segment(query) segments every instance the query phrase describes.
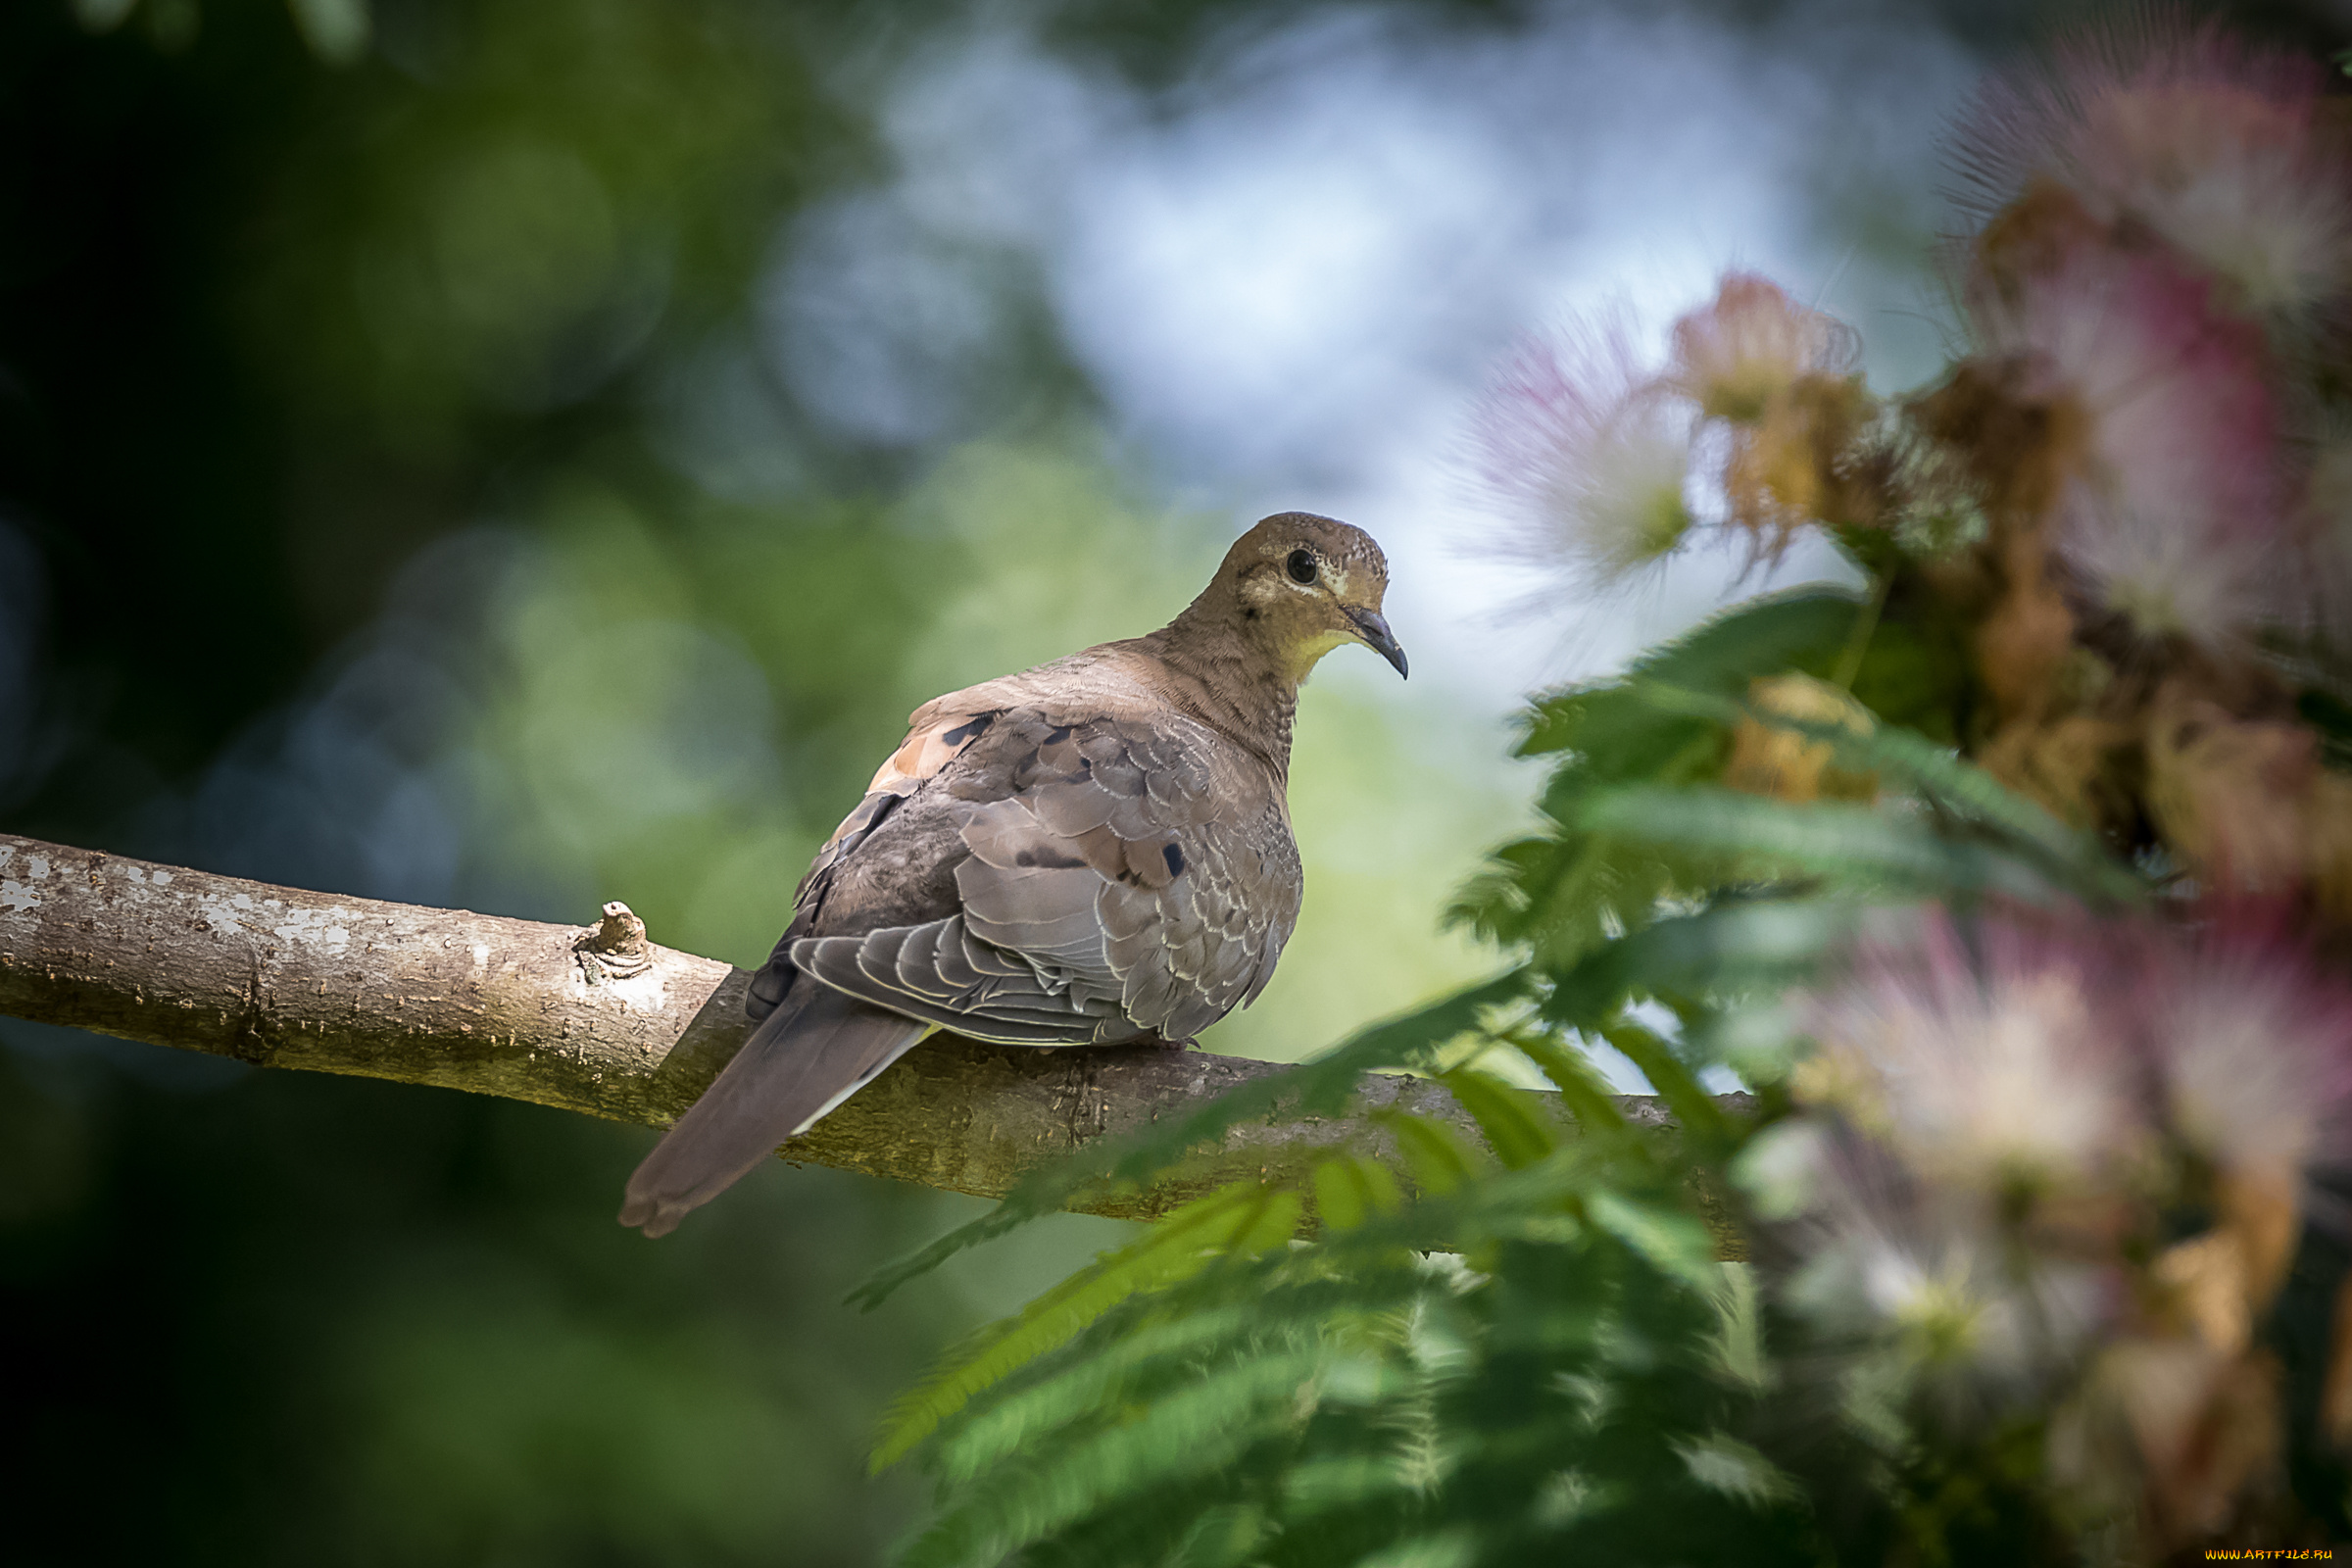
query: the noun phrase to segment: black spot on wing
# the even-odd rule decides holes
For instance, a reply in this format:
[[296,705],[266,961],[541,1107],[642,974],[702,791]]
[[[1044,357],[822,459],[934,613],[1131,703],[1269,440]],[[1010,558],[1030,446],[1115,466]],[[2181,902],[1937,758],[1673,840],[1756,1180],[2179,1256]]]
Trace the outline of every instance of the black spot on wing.
[[1163,846],[1163,856],[1171,877],[1181,875],[1185,868],[1185,859],[1181,849],[1178,844],[1171,842]]
[[1081,857],[1066,854],[1044,847],[1024,846],[1014,855],[1013,863],[1016,867],[1067,869],[1085,867],[1088,862]]
[[958,747],[984,733],[998,715],[994,711],[977,714],[965,723],[944,733],[941,738],[943,743],[951,747]]

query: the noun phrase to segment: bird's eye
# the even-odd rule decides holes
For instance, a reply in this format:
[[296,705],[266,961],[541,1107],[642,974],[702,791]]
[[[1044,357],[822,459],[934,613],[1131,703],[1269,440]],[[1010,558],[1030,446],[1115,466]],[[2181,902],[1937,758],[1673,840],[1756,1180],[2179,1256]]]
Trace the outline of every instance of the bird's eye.
[[1317,578],[1317,563],[1312,553],[1303,548],[1292,552],[1287,559],[1286,567],[1289,575],[1294,581],[1302,585],[1312,584]]

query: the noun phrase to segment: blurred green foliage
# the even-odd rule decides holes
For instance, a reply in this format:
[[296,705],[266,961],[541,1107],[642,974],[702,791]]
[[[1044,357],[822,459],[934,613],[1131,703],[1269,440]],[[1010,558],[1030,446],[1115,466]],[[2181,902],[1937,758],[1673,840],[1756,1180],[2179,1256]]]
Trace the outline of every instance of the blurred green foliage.
[[[0,806],[12,830],[291,882],[564,920],[625,896],[667,943],[747,962],[765,953],[808,857],[923,699],[1167,617],[1206,577],[1226,519],[1169,515],[1121,476],[1091,430],[1091,395],[1048,333],[1016,334],[985,440],[915,453],[841,442],[760,368],[760,291],[796,211],[885,172],[858,74],[914,42],[946,11],[551,0],[385,0],[354,48],[348,9],[270,0],[36,1],[1,16],[0,338],[0,525],[29,537],[44,564],[46,642],[37,757],[0,759]],[[866,1321],[837,1306],[849,1282],[976,1205],[816,1172],[771,1172],[698,1233],[650,1252],[610,1211],[647,1134],[451,1095],[238,1072],[0,1021],[0,1292],[41,1351],[7,1375],[7,1406],[39,1451],[21,1493],[53,1504],[12,1535],[23,1561],[737,1562],[868,1562],[919,1510],[912,1488],[861,1479],[872,1423],[937,1346],[1123,1230],[1069,1218],[1024,1256],[983,1260],[956,1289]],[[1442,893],[1508,798],[1497,783],[1408,813],[1452,779],[1343,685],[1318,685],[1303,713],[1298,787],[1317,882],[1278,992],[1214,1045],[1289,1056],[1461,977],[1469,949],[1430,940]],[[736,418],[774,481],[721,494],[689,478],[678,432]],[[1073,41],[1205,36],[1220,13],[1183,5],[1066,16]],[[1458,720],[1465,756],[1492,755],[1492,739]],[[1368,980],[1352,960],[1370,939],[1388,957]]]
[[[682,482],[654,450],[662,387],[745,321],[779,225],[809,191],[858,175],[862,126],[815,86],[812,50],[843,19],[757,5],[381,5],[370,54],[344,70],[315,58],[278,1],[148,4],[93,35],[59,2],[0,14],[0,122],[17,150],[0,177],[0,502],[47,560],[50,767],[9,803],[11,828],[322,885],[563,916],[625,889],[668,941],[746,958],[766,946],[808,851],[914,700],[899,659],[964,560],[958,548],[910,548],[888,516],[892,467],[856,451],[827,454],[840,479],[804,504],[724,505]],[[810,1171],[754,1184],[732,1215],[652,1257],[609,1213],[644,1134],[463,1097],[239,1072],[8,1024],[0,1063],[0,1273],[12,1322],[42,1348],[6,1375],[11,1424],[32,1442],[8,1555],[16,1561],[694,1562],[871,1562],[915,1498],[861,1479],[862,1443],[883,1397],[974,1310],[956,1294],[868,1326],[836,1305],[861,1269],[971,1204]],[[439,802],[361,854],[329,830],[373,789]],[[258,782],[299,771],[305,744],[345,751],[303,799]],[[974,1277],[978,1298],[1016,1298],[1023,1285]],[[410,614],[370,632],[388,590]]]
[[903,1233],[959,1211],[955,1200],[819,1172],[747,1191],[747,1200],[649,1267],[642,1241],[610,1224],[609,1198],[633,1155],[616,1130],[549,1112],[382,1085],[256,1074],[198,1060],[175,1077],[125,1055],[120,1079],[84,1057],[47,1058],[20,1032],[0,1091],[7,1207],[0,1286],[28,1348],[6,1377],[12,1425],[27,1439],[9,1556],[23,1562],[775,1561],[775,1542],[796,1542],[796,1562],[870,1562],[915,1500],[905,1488],[871,1489],[858,1464],[878,1398],[967,1307],[938,1298],[879,1320],[844,1316],[838,1296]]

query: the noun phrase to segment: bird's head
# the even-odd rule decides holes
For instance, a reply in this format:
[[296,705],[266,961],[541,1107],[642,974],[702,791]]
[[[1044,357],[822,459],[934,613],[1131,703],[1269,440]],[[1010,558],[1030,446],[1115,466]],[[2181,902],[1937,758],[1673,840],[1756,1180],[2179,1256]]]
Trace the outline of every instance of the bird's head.
[[1407,659],[1381,613],[1388,576],[1385,555],[1367,533],[1347,523],[1312,514],[1292,512],[1264,517],[1233,545],[1204,600],[1223,594],[1242,637],[1261,647],[1293,680],[1301,678],[1326,654],[1347,642],[1360,642],[1381,655],[1403,676],[1408,672]]

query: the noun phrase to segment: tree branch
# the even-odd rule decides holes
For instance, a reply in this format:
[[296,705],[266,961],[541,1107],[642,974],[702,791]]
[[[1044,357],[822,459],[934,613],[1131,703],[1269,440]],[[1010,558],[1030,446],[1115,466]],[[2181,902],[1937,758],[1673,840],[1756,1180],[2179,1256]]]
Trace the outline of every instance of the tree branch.
[[[594,927],[571,927],[294,890],[0,834],[0,1013],[278,1067],[357,1075],[502,1096],[625,1122],[665,1127],[692,1102],[744,1041],[747,970],[647,942],[643,924],[616,903]],[[1158,1047],[1018,1049],[938,1034],[781,1152],[782,1157],[988,1197],[1003,1196],[1027,1169],[1284,1066]],[[1408,1077],[1369,1074],[1350,1117],[1246,1125],[1145,1192],[1082,1197],[1085,1211],[1146,1219],[1231,1179],[1294,1170],[1315,1152],[1344,1145],[1396,1164],[1394,1143],[1368,1114],[1393,1105],[1475,1129],[1440,1085]],[[1556,1095],[1528,1095],[1547,1120],[1564,1121]],[[1664,1122],[1653,1102],[1625,1102],[1642,1121]]]

